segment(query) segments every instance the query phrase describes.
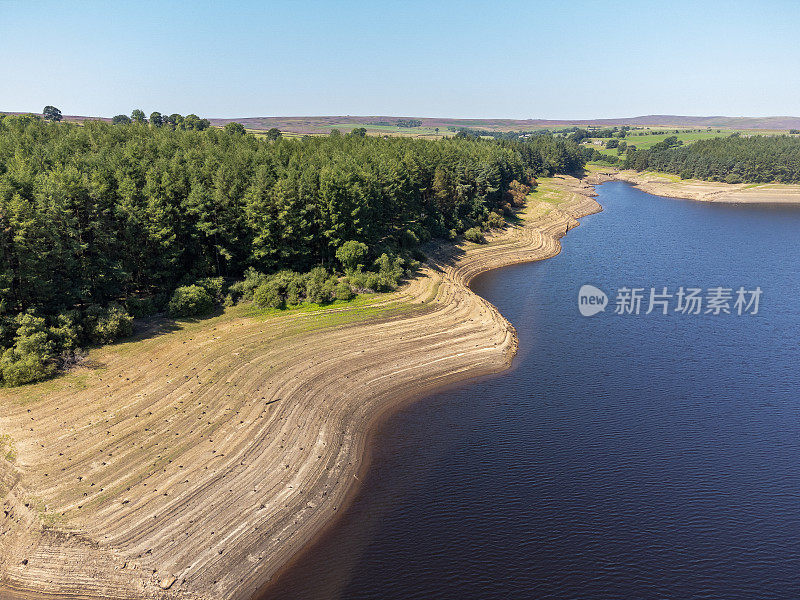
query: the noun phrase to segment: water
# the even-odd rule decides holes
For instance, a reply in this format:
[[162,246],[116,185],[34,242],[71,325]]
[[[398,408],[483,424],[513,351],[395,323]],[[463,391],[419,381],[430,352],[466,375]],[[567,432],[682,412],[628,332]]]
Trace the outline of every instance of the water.
[[[507,599],[800,599],[800,337],[800,207],[713,205],[651,196],[617,181],[598,187],[604,212],[587,218],[565,238],[563,253],[550,260],[492,271],[475,280],[473,290],[492,301],[517,328],[521,347],[512,371],[437,394],[395,415],[377,434],[374,462],[355,502],[326,536],[301,556],[265,598],[316,600]],[[619,287],[762,287],[759,315],[614,315],[608,312],[586,319],[577,312],[577,290],[586,282],[612,293]]]

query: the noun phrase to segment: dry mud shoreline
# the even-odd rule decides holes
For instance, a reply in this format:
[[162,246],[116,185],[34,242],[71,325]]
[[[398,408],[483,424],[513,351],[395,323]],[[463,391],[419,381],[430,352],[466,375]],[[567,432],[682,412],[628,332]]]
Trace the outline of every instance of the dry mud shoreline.
[[559,178],[550,183],[558,202],[531,202],[521,223],[491,238],[489,244],[442,248],[432,256],[422,275],[397,292],[380,297],[363,319],[356,307],[270,318],[234,313],[172,331],[154,332],[140,341],[94,350],[89,365],[52,382],[0,393],[0,542],[0,598],[177,599],[248,599],[341,510],[363,459],[369,425],[394,407],[456,381],[507,369],[518,346],[513,328],[493,306],[467,287],[473,276],[495,267],[547,258],[561,250],[559,240],[583,216],[599,211],[590,184],[571,178]]
[[692,179],[682,180],[677,176],[663,173],[649,172],[638,172],[631,170],[609,170],[597,170],[593,176],[599,181],[613,179],[626,181],[645,192],[655,195],[709,202],[753,204],[793,204],[800,203],[800,185],[780,184],[734,184],[696,180]]

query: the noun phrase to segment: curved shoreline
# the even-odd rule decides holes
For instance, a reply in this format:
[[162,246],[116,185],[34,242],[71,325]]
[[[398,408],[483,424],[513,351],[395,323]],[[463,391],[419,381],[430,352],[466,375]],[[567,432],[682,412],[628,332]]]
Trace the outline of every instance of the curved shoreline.
[[648,171],[638,172],[631,170],[608,169],[597,171],[592,175],[600,180],[619,180],[629,182],[635,187],[652,195],[706,202],[745,204],[800,204],[800,185],[771,183],[759,184],[733,184],[721,182],[714,182],[692,179],[683,180],[676,175]]
[[[60,388],[43,396],[52,402],[12,406],[0,423],[16,441],[20,456],[15,472],[0,472],[1,478],[15,478],[4,504],[12,509],[0,521],[9,543],[0,549],[0,585],[45,597],[160,598],[249,598],[325,528],[356,490],[354,474],[367,467],[368,437],[380,419],[446,385],[507,370],[517,349],[516,332],[492,304],[474,294],[467,286],[474,276],[489,269],[551,257],[560,251],[559,238],[578,223],[575,219],[600,210],[589,184],[565,177],[558,184],[568,197],[561,204],[529,207],[525,223],[493,237],[488,245],[444,249],[434,254],[423,275],[383,302],[402,302],[408,313],[282,339],[280,331],[266,333],[258,319],[220,321],[218,327],[193,328],[189,353],[178,333],[148,341],[154,364],[144,367],[108,352],[105,377],[115,377],[120,386],[103,397],[106,404],[86,406],[82,394]],[[198,435],[174,457],[180,469],[163,461],[125,491],[124,474],[107,473],[99,463],[98,450],[132,454],[129,463],[158,451],[142,443],[140,456],[130,448],[130,440],[141,440],[144,410],[161,437],[152,435],[156,448],[175,426],[179,437],[208,417],[213,433]],[[73,464],[54,458],[37,442],[69,437],[57,409],[121,438],[118,443],[101,438],[77,449]],[[49,510],[61,506],[70,515],[69,528],[47,529],[35,526],[35,510],[24,502],[33,490]],[[92,514],[81,517],[80,473],[104,487],[82,493],[94,502]],[[207,364],[203,350],[218,345],[228,364]],[[90,422],[94,415],[105,405],[119,413],[99,423]],[[221,380],[201,385],[199,372],[218,369]],[[300,317],[274,323],[276,327],[305,326],[307,320]],[[211,436],[223,439],[223,445],[207,451]],[[29,418],[37,422],[37,432],[25,430]],[[273,346],[265,342],[265,334],[277,340]],[[54,474],[41,473],[43,463]],[[242,398],[225,400],[234,392]]]
[[[517,353],[518,342],[516,336],[516,329],[497,311],[500,316],[514,332],[514,351],[508,354],[507,364],[501,368],[488,370],[484,373],[472,373],[449,383],[440,385],[434,385],[429,389],[414,395],[399,399],[380,410],[364,425],[361,459],[356,469],[358,484],[352,481],[342,503],[341,510],[316,531],[279,567],[275,570],[269,581],[252,596],[251,600],[263,600],[271,598],[271,589],[285,573],[289,573],[314,545],[334,530],[361,489],[363,480],[371,466],[375,440],[384,426],[392,417],[405,408],[429,397],[457,386],[466,385],[508,372]],[[491,270],[500,269],[517,264],[547,259],[557,255],[561,250],[560,238],[578,224],[577,219],[602,211],[602,207],[596,201],[592,200],[597,207],[593,210],[584,213],[582,209],[573,214],[575,222],[565,230],[564,234],[554,236],[556,250],[541,257],[528,260],[518,260],[490,266],[486,265],[477,270],[471,271],[464,281],[464,285],[473,294],[497,310],[489,301],[473,292],[470,284],[476,277]],[[590,198],[597,194],[585,187],[583,196]],[[602,183],[601,179],[590,177],[591,185]]]

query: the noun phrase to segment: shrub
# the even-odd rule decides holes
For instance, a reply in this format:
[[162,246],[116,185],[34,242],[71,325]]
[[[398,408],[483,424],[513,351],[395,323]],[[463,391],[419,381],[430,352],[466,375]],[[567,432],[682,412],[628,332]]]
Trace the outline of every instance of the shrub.
[[203,287],[216,302],[221,302],[225,295],[226,287],[224,277],[216,277],[212,278],[210,277],[196,281],[197,285]]
[[366,276],[362,270],[359,268],[350,273],[348,277],[351,287],[358,290],[366,289]]
[[80,344],[83,334],[83,319],[79,310],[70,310],[57,316],[55,325],[50,328],[50,336],[54,341],[58,348],[63,351],[74,351]]
[[157,312],[157,308],[155,300],[153,297],[131,297],[126,300],[125,305],[129,314],[136,318],[146,317],[154,314]]
[[506,223],[502,216],[494,212],[490,212],[487,220],[487,224],[489,228],[500,229],[505,227]]
[[320,298],[316,301],[319,303],[325,303],[333,301],[336,293],[336,289],[338,284],[338,281],[335,276],[332,276],[323,283]]
[[420,240],[416,233],[410,229],[406,229],[403,233],[400,240],[401,244],[404,248],[413,248],[420,244]]
[[316,267],[309,272],[306,276],[305,295],[308,302],[322,303],[330,301],[333,291],[333,286],[325,287],[326,281],[330,278],[328,273],[323,267]]
[[244,274],[244,279],[233,284],[228,288],[228,292],[233,302],[237,302],[240,300],[253,300],[253,291],[268,280],[267,276],[250,267]]
[[350,284],[345,281],[340,281],[336,286],[336,298],[340,300],[347,301],[351,300],[355,295],[351,288]]
[[485,238],[483,234],[480,229],[476,227],[472,227],[464,232],[464,238],[468,241],[480,244],[485,243]]
[[258,287],[253,294],[253,300],[256,305],[262,308],[282,308],[284,301],[276,285],[272,282],[267,282]]
[[4,352],[0,361],[0,368],[4,385],[9,386],[17,386],[45,379],[54,374],[56,369],[55,365],[49,356],[35,353],[20,354],[10,347]]
[[380,287],[380,279],[377,273],[368,273],[365,278],[364,284],[364,288],[371,291],[378,291]]
[[44,379],[56,372],[55,355],[55,344],[51,339],[44,319],[28,313],[22,313],[15,319],[17,328],[13,346],[5,350],[0,358],[0,371],[4,385],[11,386],[21,385]]
[[105,308],[94,305],[87,310],[87,333],[89,338],[92,342],[103,343],[108,343],[120,338],[128,336],[132,333],[133,325],[133,319],[121,305],[117,304],[112,304]]
[[298,276],[288,281],[286,285],[286,302],[290,305],[295,305],[301,303],[304,287],[302,279]]
[[743,182],[742,177],[737,173],[729,173],[725,178],[725,182],[731,184],[738,184]]
[[198,285],[190,285],[177,288],[174,293],[169,303],[169,314],[173,317],[188,317],[208,314],[214,308],[214,302],[210,294],[202,287]]

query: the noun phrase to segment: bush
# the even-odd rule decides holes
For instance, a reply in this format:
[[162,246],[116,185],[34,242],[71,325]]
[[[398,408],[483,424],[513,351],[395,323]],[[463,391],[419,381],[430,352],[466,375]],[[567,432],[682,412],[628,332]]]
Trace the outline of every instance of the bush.
[[51,338],[44,319],[28,313],[22,313],[14,320],[17,327],[13,346],[5,350],[0,358],[0,372],[4,386],[11,386],[21,385],[44,379],[54,374],[56,370],[55,357],[55,345]]
[[359,264],[367,255],[368,251],[368,247],[363,243],[355,241],[345,241],[336,251],[336,257],[342,264],[346,270],[354,270],[358,268]]
[[366,276],[362,270],[359,268],[350,273],[348,277],[349,283],[353,289],[358,290],[366,289]]
[[355,297],[355,295],[351,288],[350,284],[345,281],[341,281],[336,285],[336,289],[335,291],[337,299],[345,301],[348,301]]
[[17,386],[45,379],[53,375],[57,369],[50,357],[36,353],[22,354],[17,353],[13,348],[9,348],[3,353],[0,365],[4,386]]
[[377,273],[368,273],[365,278],[364,284],[364,288],[371,291],[378,291],[380,287],[380,279]]
[[197,285],[203,287],[216,302],[221,302],[225,296],[226,288],[224,277],[218,277],[212,278],[208,277],[197,281]]
[[322,303],[330,301],[333,294],[333,286],[326,286],[329,276],[328,272],[322,267],[316,267],[309,272],[306,276],[305,294],[307,302]]
[[133,319],[120,304],[112,304],[105,308],[95,305],[91,306],[87,311],[87,333],[90,341],[103,344],[131,335],[133,328]]
[[153,297],[131,297],[126,300],[125,305],[127,309],[127,312],[135,318],[139,318],[153,315],[157,312],[157,308],[155,300]]
[[464,238],[468,241],[480,244],[482,244],[486,242],[485,238],[483,234],[480,229],[476,227],[472,227],[464,232]]
[[285,302],[279,293],[279,291],[277,287],[272,281],[261,285],[257,288],[253,294],[253,300],[256,305],[262,308],[281,308]]
[[244,279],[233,284],[228,289],[229,294],[234,302],[241,300],[253,300],[253,291],[268,280],[267,276],[250,267],[244,274]]
[[325,303],[333,301],[335,297],[338,281],[335,276],[332,276],[323,283],[321,291],[321,295],[317,302],[320,303]]
[[78,348],[83,337],[83,315],[76,309],[59,314],[56,320],[56,324],[50,328],[50,337],[61,351],[73,351]]
[[168,305],[169,314],[173,317],[189,317],[207,314],[214,308],[214,302],[210,294],[202,287],[198,285],[181,286],[176,289]]
[[297,276],[287,282],[286,287],[286,302],[290,305],[296,305],[301,303],[304,289],[302,278]]
[[506,227],[506,222],[500,214],[492,212],[488,215],[487,224],[489,228],[500,229]]

